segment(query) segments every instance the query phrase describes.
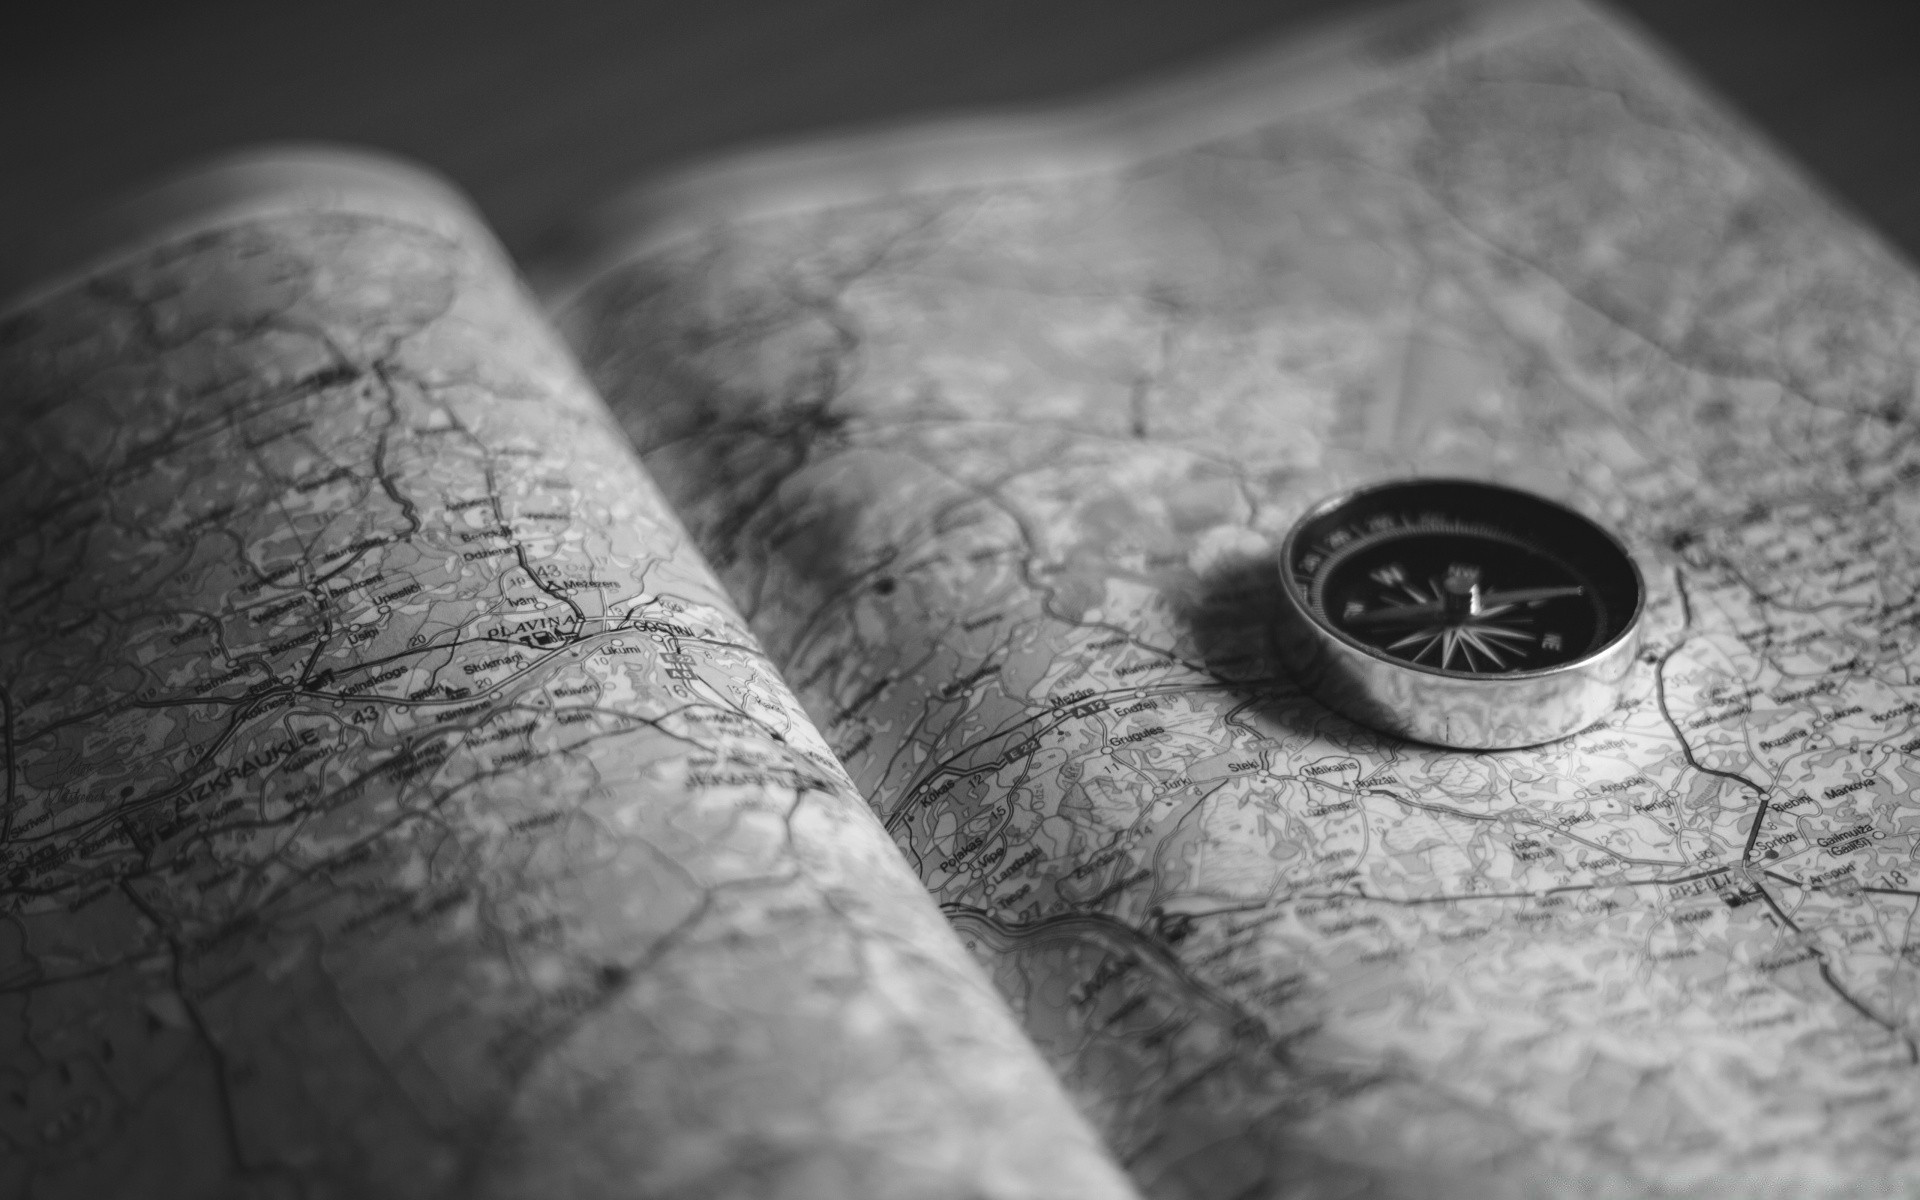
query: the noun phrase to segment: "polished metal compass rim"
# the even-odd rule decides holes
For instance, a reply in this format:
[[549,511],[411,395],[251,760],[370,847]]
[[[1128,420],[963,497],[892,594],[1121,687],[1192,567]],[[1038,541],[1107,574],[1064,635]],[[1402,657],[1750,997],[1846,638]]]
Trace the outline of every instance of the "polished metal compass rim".
[[[1468,478],[1410,478],[1384,481],[1353,489],[1319,502],[1297,521],[1282,544],[1280,567],[1283,600],[1280,650],[1290,669],[1316,697],[1351,718],[1402,737],[1455,748],[1498,749],[1536,745],[1570,735],[1608,714],[1619,701],[1638,653],[1645,602],[1644,577],[1629,551],[1614,534],[1571,508],[1530,492]],[[1305,550],[1303,539],[1321,534],[1327,519],[1343,511],[1363,512],[1366,504],[1396,492],[1477,492],[1482,501],[1508,503],[1523,512],[1532,507],[1612,552],[1608,570],[1624,570],[1624,577],[1609,582],[1631,593],[1631,601],[1613,633],[1576,658],[1547,667],[1486,673],[1434,667],[1393,656],[1340,630],[1296,576],[1295,563]],[[1402,524],[1400,530],[1441,532],[1440,525]],[[1511,527],[1489,523],[1489,528],[1512,537]],[[1478,524],[1458,519],[1453,525]]]

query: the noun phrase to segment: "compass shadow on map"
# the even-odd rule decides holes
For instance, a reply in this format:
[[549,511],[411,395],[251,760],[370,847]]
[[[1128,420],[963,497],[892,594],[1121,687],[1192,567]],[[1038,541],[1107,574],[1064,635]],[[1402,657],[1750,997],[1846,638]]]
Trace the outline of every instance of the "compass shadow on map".
[[[1282,636],[1276,619],[1282,600],[1277,552],[1266,552],[1218,565],[1198,575],[1191,593],[1174,605],[1174,617],[1183,640],[1191,644],[1197,664],[1240,701],[1231,707],[1241,720],[1269,728],[1266,732],[1308,736],[1330,732],[1345,743],[1371,733],[1307,695],[1282,664],[1277,639]],[[1329,721],[1340,727],[1328,731]]]

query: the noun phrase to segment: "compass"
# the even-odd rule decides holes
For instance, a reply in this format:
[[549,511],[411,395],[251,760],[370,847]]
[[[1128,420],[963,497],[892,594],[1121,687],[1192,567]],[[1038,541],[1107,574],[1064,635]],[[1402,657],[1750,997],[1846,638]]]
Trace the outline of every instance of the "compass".
[[1639,646],[1644,591],[1639,569],[1618,539],[1574,510],[1522,490],[1463,480],[1413,480],[1372,485],[1323,501],[1297,523],[1283,544],[1281,650],[1293,672],[1320,700],[1349,717],[1399,736],[1456,748],[1493,749],[1533,745],[1569,735],[1607,714],[1619,700]]

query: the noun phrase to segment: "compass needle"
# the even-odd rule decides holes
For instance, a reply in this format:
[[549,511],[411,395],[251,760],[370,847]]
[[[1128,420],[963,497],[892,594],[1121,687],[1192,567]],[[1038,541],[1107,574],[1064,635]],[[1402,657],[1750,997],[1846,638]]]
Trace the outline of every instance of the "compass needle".
[[1403,624],[1419,621],[1428,621],[1443,615],[1443,607],[1436,602],[1417,605],[1398,605],[1389,601],[1387,608],[1370,611],[1363,611],[1344,619],[1350,624],[1371,625]]
[[1531,588],[1488,592],[1483,596],[1486,604],[1510,607],[1522,604],[1532,604],[1554,599],[1583,596],[1585,588],[1578,585],[1569,586]]

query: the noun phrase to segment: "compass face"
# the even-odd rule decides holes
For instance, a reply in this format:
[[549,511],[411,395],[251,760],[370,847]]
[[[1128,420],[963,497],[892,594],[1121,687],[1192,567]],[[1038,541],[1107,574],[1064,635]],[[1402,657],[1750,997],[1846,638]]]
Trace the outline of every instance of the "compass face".
[[1498,531],[1469,526],[1414,526],[1378,531],[1329,556],[1310,592],[1315,610],[1335,628],[1380,653],[1437,669],[1473,673],[1494,673],[1556,666],[1588,654],[1607,625],[1605,606],[1592,582],[1558,557]]
[[1543,499],[1507,489],[1452,481],[1417,481],[1367,489],[1310,515],[1288,541],[1290,583],[1309,615],[1323,628],[1373,655],[1426,672],[1472,677],[1546,671],[1585,659],[1614,639],[1639,609],[1638,573],[1612,538],[1573,512]]

